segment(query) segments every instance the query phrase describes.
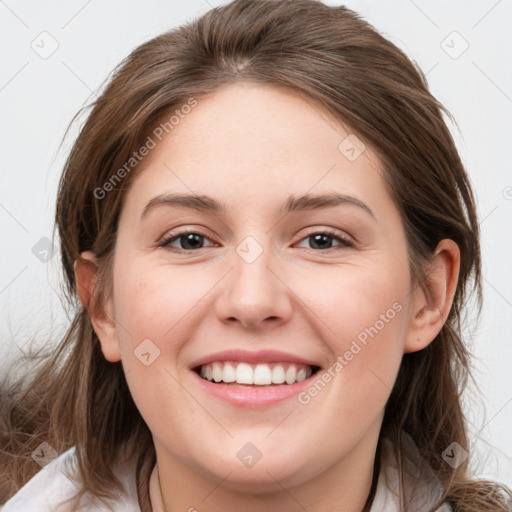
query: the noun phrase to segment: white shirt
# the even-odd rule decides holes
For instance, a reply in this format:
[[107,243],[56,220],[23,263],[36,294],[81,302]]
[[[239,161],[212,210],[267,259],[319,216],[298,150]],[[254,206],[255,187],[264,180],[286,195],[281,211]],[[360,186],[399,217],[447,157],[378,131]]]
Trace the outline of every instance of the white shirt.
[[[75,452],[73,447],[63,453],[42,469],[15,494],[0,510],[2,512],[71,512],[73,502],[61,503],[66,499],[72,497],[78,489],[77,485],[66,476],[63,470],[73,460]],[[370,512],[401,512],[398,491],[398,474],[396,462],[391,450],[391,443],[387,440],[383,440],[382,453],[382,463],[377,485],[375,497]],[[113,505],[113,512],[141,512],[137,497],[134,465],[117,465],[113,470],[123,484],[125,491]],[[430,470],[423,476],[421,488],[415,495],[411,502],[412,509],[416,512],[427,512],[441,494],[441,489],[435,476]],[[417,471],[419,454],[411,438],[406,435],[406,471],[404,477],[405,494],[410,500],[411,479]],[[158,466],[156,463],[150,478],[150,498],[154,512],[164,512],[158,481]],[[103,503],[84,496],[80,504],[84,512],[109,512]],[[437,512],[452,512],[451,507],[446,504],[438,508]]]

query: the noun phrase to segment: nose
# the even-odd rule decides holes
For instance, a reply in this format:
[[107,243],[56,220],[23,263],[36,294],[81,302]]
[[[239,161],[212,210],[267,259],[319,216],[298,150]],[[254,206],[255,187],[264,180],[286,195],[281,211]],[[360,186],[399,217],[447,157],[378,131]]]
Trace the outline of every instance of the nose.
[[256,329],[280,324],[287,321],[292,313],[291,292],[285,281],[273,267],[279,267],[275,263],[275,259],[271,258],[268,250],[264,250],[254,261],[247,260],[235,252],[233,259],[233,267],[222,282],[222,291],[216,302],[216,312],[219,319],[226,323],[234,323],[238,322],[246,328]]

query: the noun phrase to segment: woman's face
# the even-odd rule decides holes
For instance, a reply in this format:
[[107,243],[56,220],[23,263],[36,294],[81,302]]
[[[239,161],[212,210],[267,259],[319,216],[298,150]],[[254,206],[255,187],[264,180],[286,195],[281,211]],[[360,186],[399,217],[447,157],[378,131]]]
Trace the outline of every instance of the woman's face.
[[[160,467],[181,468],[248,490],[276,489],[275,479],[283,485],[298,485],[342,464],[354,470],[374,453],[385,405],[396,377],[402,356],[411,340],[412,301],[416,290],[411,287],[405,235],[399,213],[385,187],[381,165],[376,155],[309,101],[274,87],[239,83],[225,86],[211,95],[197,99],[197,105],[173,127],[142,162],[142,170],[128,191],[120,219],[114,260],[112,314],[116,322],[115,335],[101,337],[104,354],[110,361],[121,359],[134,400],[153,435]],[[172,202],[174,196],[201,196],[201,202],[190,199]],[[236,382],[210,382],[200,376],[201,370],[206,377]]]

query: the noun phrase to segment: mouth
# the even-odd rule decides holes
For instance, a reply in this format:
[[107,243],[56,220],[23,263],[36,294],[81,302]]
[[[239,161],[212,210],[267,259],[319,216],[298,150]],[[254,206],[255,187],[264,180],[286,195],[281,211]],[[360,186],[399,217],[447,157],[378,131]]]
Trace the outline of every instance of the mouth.
[[278,386],[285,385],[287,386],[299,383],[308,379],[320,370],[320,366],[286,362],[262,363],[250,364],[250,363],[238,361],[216,361],[197,366],[193,369],[201,378],[215,384],[226,384],[234,386],[249,386],[253,387],[262,386]]
[[250,409],[271,407],[289,399],[297,398],[311,383],[322,368],[314,359],[303,358],[295,354],[272,350],[261,350],[257,352],[236,349],[232,349],[207,355],[193,362],[189,368],[199,388],[211,398],[225,405],[250,408]]

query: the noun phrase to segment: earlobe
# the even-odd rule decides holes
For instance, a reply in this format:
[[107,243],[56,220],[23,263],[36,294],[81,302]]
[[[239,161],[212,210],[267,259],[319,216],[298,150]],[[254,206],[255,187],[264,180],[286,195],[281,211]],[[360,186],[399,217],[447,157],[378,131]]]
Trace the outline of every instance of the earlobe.
[[83,306],[88,312],[93,327],[100,341],[103,353],[106,359],[111,362],[115,362],[121,360],[119,342],[115,325],[115,321],[111,310],[110,301],[106,304],[101,304],[99,300],[99,295],[96,286],[97,273],[98,269],[96,257],[91,251],[84,251],[74,264],[75,278],[76,286],[78,295]]
[[440,331],[446,321],[451,309],[458,281],[460,266],[460,251],[458,246],[453,240],[445,239],[440,241],[433,255],[431,263],[427,272],[427,289],[416,288],[413,294],[410,324],[405,342],[404,351],[406,353],[422,350],[432,342]]

